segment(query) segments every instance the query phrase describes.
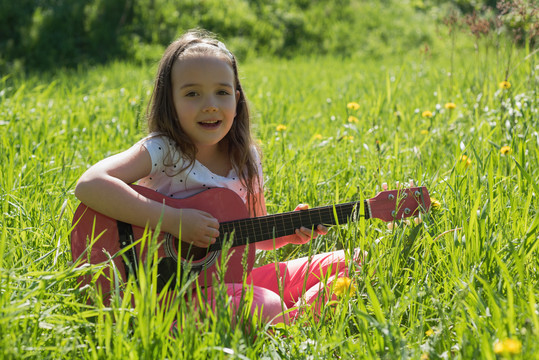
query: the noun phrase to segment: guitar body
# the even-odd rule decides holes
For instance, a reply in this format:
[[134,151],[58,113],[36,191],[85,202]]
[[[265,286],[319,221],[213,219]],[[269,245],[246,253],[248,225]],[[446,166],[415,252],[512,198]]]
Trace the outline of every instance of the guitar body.
[[[141,249],[141,242],[136,241],[144,237],[145,228],[123,223],[99,213],[81,203],[74,214],[71,238],[71,249],[73,261],[80,260],[80,264],[88,263],[93,264],[105,263],[112,257],[113,264],[123,281],[127,280],[128,273],[136,274],[138,262],[145,260],[149,239],[145,241],[145,248]],[[191,270],[198,273],[198,281],[201,286],[211,285],[212,276],[216,271],[216,265],[221,259],[221,250],[210,251],[180,242],[169,234],[159,233],[157,241],[159,245],[158,256],[165,266],[159,268],[162,286],[172,276],[174,276],[179,262],[182,268],[188,261]],[[249,213],[241,198],[231,190],[223,188],[216,188],[207,190],[185,199],[176,199],[165,196],[150,189],[136,185],[131,185],[137,192],[148,198],[175,208],[188,208],[197,209],[209,213],[217,219],[220,223],[240,219],[249,218]],[[242,260],[244,256],[245,246],[237,246],[227,251],[229,259],[224,281],[228,283],[239,282],[243,281],[243,273]],[[111,278],[111,266],[107,266],[103,274],[96,281],[103,294],[108,294],[110,290]],[[255,247],[250,245],[247,257],[247,262],[251,267],[254,262]],[[92,278],[90,274],[81,278],[81,285],[88,284]],[[122,234],[122,229],[126,224],[132,233]],[[121,256],[115,256],[124,246],[128,247]],[[129,245],[133,242],[137,243],[130,250]]]

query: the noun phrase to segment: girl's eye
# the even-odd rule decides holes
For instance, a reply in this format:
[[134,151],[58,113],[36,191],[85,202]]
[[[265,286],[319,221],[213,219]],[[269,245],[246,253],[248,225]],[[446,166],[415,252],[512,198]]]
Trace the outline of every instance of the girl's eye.
[[230,92],[226,90],[219,90],[218,93],[218,95],[230,95]]
[[198,95],[199,94],[193,91],[190,92],[186,93],[185,96],[188,97],[193,97]]

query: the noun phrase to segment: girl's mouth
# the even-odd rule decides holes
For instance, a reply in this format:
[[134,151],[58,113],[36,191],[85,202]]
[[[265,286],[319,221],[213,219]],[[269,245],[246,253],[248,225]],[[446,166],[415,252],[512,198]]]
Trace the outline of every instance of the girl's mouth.
[[210,120],[206,121],[202,121],[197,123],[204,128],[209,129],[217,128],[221,123],[223,121],[219,120]]

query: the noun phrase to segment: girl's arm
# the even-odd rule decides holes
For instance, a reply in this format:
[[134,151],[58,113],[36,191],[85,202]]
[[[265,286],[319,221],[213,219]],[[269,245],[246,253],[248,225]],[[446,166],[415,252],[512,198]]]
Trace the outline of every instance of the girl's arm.
[[[327,228],[322,225],[318,225],[314,232],[304,226],[299,229],[296,229],[295,234],[265,241],[257,242],[256,244],[256,248],[262,250],[272,250],[290,244],[304,244],[310,241],[312,234],[315,239],[319,235],[323,235],[327,233]],[[259,193],[256,198],[260,200],[256,201],[257,207],[256,216],[262,216],[267,214],[264,195]],[[308,209],[308,205],[304,204],[301,204],[296,207],[295,211]],[[254,216],[252,212],[250,216]]]
[[75,195],[81,202],[98,212],[118,220],[142,227],[149,226],[154,229],[160,222],[162,231],[170,233],[178,238],[181,223],[181,240],[199,247],[206,247],[215,242],[215,238],[219,235],[219,222],[208,213],[194,209],[177,209],[147,198],[141,195],[128,185],[148,175],[151,170],[151,159],[148,151],[142,144],[138,143],[129,149],[123,152],[105,159],[90,167],[80,178],[75,189]]

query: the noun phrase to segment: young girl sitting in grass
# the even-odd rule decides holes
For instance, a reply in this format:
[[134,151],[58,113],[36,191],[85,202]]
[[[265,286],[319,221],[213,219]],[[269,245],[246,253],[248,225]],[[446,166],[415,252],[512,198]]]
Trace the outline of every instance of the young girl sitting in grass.
[[[144,197],[128,185],[136,182],[172,198],[186,198],[210,188],[229,188],[240,196],[252,217],[266,215],[261,163],[259,154],[250,133],[250,119],[247,101],[239,79],[236,59],[224,45],[203,31],[189,31],[169,46],[161,59],[148,111],[148,125],[150,134],[125,151],[105,159],[90,167],[81,177],[76,185],[75,194],[84,204],[103,214],[123,222],[143,227],[147,225],[154,229],[159,223],[161,231],[171,234],[182,241],[182,246],[193,245],[202,249],[210,246],[220,234],[220,223],[211,213],[191,208],[178,209]],[[327,302],[326,282],[347,273],[344,251],[339,251],[264,266],[253,269],[253,257],[249,258],[247,284],[252,287],[253,299],[252,313],[259,312],[264,321],[283,322],[296,315],[299,305],[315,303],[318,310],[317,298],[323,293]],[[255,243],[256,249],[271,250],[290,244],[305,244],[313,237],[328,232],[322,224],[314,230],[304,227],[295,230],[295,234]],[[226,283],[227,291],[236,312],[242,303],[243,283]],[[209,307],[216,307],[213,289],[210,284],[204,288]],[[306,209],[308,205],[298,205],[297,210]]]

